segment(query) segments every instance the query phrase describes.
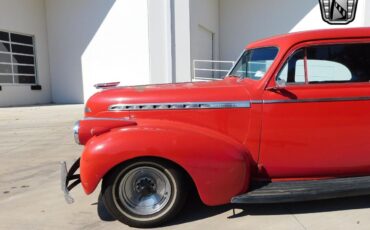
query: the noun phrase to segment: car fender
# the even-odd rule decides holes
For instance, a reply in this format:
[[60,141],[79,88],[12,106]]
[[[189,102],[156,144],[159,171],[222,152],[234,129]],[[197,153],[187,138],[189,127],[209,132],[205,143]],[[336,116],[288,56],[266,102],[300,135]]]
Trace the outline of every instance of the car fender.
[[81,158],[81,166],[80,170],[82,185],[86,193],[89,194],[93,192],[104,175],[116,166],[129,160],[142,157],[154,157],[168,160],[183,168],[189,175],[194,182],[200,197],[203,202],[208,205],[217,205],[229,203],[231,198],[246,191],[249,185],[250,177],[250,158],[247,150],[238,142],[222,134],[209,129],[177,122],[155,120],[138,122],[138,126],[132,126],[114,129],[107,133],[94,137],[87,143]]

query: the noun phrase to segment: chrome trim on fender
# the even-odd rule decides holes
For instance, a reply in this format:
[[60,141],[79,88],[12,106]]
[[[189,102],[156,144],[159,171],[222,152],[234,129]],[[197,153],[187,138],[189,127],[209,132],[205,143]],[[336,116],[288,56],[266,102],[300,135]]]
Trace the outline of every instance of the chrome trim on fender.
[[80,121],[77,121],[74,126],[73,128],[74,138],[75,142],[79,145],[80,145],[79,135]]
[[90,108],[86,106],[84,110],[85,113],[91,113],[92,112]]
[[91,117],[87,117],[82,120],[88,120],[103,121],[130,121],[130,118],[127,117],[126,119],[126,117],[122,118],[107,118]]
[[116,87],[121,83],[119,82],[110,82],[108,83],[99,83],[94,85],[95,88],[98,89],[104,89]]
[[214,109],[237,108],[250,108],[252,104],[248,101],[227,101],[223,102],[191,102],[169,103],[159,103],[137,104],[118,104],[109,106],[108,111],[120,111],[143,110],[177,110],[200,109]]
[[340,102],[359,101],[370,101],[370,97],[350,97],[346,98],[318,98],[298,99],[292,99],[272,100],[255,100],[251,101],[251,104],[273,104],[300,103],[306,103],[325,102]]
[[83,121],[131,121],[133,120],[128,117],[118,118],[108,118],[90,117],[86,117],[81,120],[77,121],[74,126],[73,129],[74,141],[75,139],[76,144],[81,145],[81,142],[79,136],[80,126],[80,122]]
[[262,100],[251,100],[251,104],[263,104],[264,101]]

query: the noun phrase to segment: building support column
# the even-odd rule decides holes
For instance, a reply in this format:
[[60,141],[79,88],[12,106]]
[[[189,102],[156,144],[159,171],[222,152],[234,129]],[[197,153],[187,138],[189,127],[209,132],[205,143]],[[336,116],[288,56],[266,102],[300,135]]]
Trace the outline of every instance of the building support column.
[[191,61],[191,50],[190,35],[191,37],[190,28],[190,4],[189,0],[174,0],[174,25],[177,29],[174,31],[175,37],[175,54],[176,82],[190,82],[192,74],[191,71],[192,66]]
[[149,47],[150,52],[149,56],[150,62],[150,84],[169,83],[173,82],[173,53],[172,48],[173,44],[172,25],[172,0],[148,0],[148,5],[149,43]]
[[148,19],[149,23],[150,65],[150,75],[151,83],[164,83],[187,82],[191,82],[192,71],[191,56],[190,5],[190,0],[155,0],[157,1],[148,0],[149,15]]

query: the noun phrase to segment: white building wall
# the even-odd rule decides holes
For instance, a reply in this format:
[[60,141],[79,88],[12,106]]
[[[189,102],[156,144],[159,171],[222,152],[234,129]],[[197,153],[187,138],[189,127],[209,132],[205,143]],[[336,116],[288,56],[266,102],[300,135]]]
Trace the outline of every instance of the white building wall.
[[96,91],[93,85],[98,83],[120,81],[122,85],[150,84],[149,70],[148,11],[147,0],[77,0],[46,0],[48,32],[49,37],[51,73],[53,82],[53,100],[58,103],[83,103]]
[[85,102],[96,90],[93,85],[103,82],[113,82],[118,81],[124,86],[150,84],[149,61],[149,48],[148,9],[147,0],[117,0],[112,6],[99,28],[85,50],[82,56],[82,67]]
[[342,28],[362,27],[366,25],[365,21],[366,7],[365,5],[366,1],[359,1],[355,20],[351,23],[347,25],[331,25],[323,21],[321,15],[321,11],[319,3],[297,23],[290,31],[291,32],[302,31],[316,29]]
[[36,57],[37,63],[37,73],[38,71],[37,81],[42,87],[42,91],[32,91],[29,85],[15,85],[9,86],[3,85],[0,94],[0,106],[12,106],[51,103],[50,75],[49,71],[48,54],[48,45],[46,29],[45,12],[44,0],[0,0],[0,30],[15,32],[33,35],[35,36]]
[[[0,0],[0,30],[3,30],[35,35],[38,78],[38,82],[42,87],[42,91],[31,91],[30,86],[4,86],[0,94],[0,106],[57,103],[84,103],[95,91],[92,85],[102,82],[120,81],[122,85],[130,85],[172,82],[176,76],[176,82],[186,82],[192,79],[192,59],[209,59],[209,47],[206,42],[207,31],[214,33],[214,59],[235,60],[246,45],[252,41],[273,35],[296,31],[325,28],[370,26],[370,1],[359,1],[357,16],[354,22],[346,26],[332,26],[322,21],[317,0],[281,0],[277,1],[263,0],[115,0]],[[174,5],[172,16],[170,6],[172,1]],[[171,23],[175,24],[172,32]]]
[[370,1],[366,1],[365,4],[365,25],[369,27],[370,27]]
[[330,28],[358,27],[368,25],[365,21],[365,14],[366,10],[365,5],[365,1],[359,1],[357,16],[355,21],[345,26],[336,26],[330,25],[323,21],[321,15],[320,7],[317,0],[306,0],[302,1],[292,0],[281,0],[277,1],[265,0],[220,0],[220,58],[224,60],[235,60],[239,55],[245,46],[249,43],[256,40],[274,35],[297,31],[317,29]]

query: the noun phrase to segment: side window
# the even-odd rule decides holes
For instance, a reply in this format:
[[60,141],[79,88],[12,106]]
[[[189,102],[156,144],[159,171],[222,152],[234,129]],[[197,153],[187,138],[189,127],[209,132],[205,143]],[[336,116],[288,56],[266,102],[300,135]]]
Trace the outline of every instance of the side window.
[[253,79],[254,80],[258,80],[262,79],[270,68],[276,57],[278,53],[278,48],[274,47],[267,47],[263,48],[258,48],[246,51],[242,56],[236,65],[231,72],[230,75]]
[[304,59],[305,55],[305,49],[301,49],[297,51],[288,59],[283,68],[280,72],[277,78],[277,80],[282,80],[288,83],[289,84],[301,83],[305,83]]
[[370,82],[370,70],[369,66],[370,62],[370,44],[341,44],[339,45],[330,45],[311,47],[307,47],[307,67],[308,81],[310,84],[321,83],[337,83],[360,82]]

